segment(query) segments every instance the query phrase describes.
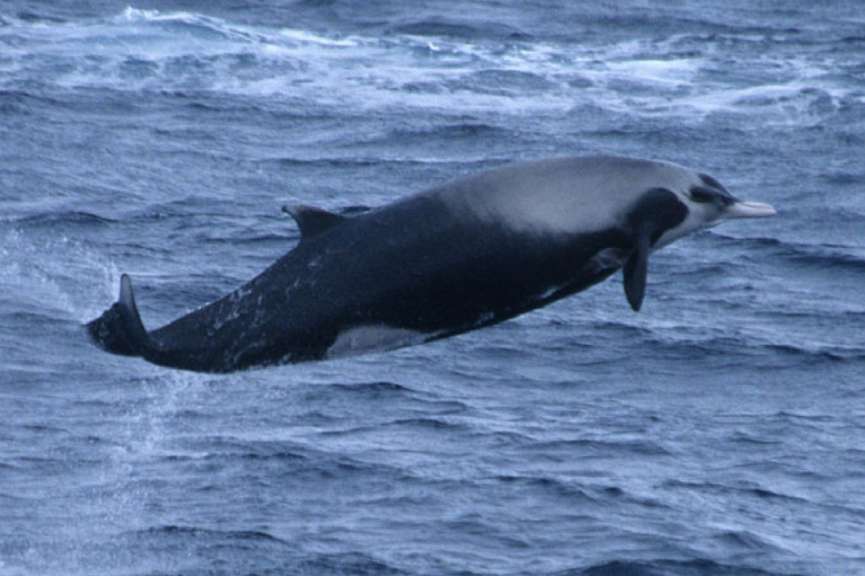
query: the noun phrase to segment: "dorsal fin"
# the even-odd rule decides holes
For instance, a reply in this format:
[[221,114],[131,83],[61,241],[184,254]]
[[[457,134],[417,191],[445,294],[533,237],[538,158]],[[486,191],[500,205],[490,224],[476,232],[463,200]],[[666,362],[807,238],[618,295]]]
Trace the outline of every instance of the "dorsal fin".
[[301,240],[311,238],[333,228],[346,221],[346,217],[318,208],[306,205],[298,204],[293,205],[287,205],[282,208],[282,211],[292,216],[300,229],[301,235]]

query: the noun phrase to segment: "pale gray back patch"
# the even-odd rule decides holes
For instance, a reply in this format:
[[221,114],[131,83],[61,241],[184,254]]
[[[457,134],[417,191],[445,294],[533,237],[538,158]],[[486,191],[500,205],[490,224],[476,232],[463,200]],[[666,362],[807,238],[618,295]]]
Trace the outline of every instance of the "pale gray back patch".
[[697,174],[680,166],[664,162],[601,156],[597,157],[570,158],[514,164],[464,179],[429,192],[438,196],[458,215],[470,213],[485,221],[504,223],[516,230],[538,233],[590,233],[622,224],[626,215],[643,193],[652,188],[663,187],[676,191],[685,189],[700,180]]
[[421,332],[379,324],[353,327],[340,332],[335,341],[327,351],[326,355],[328,359],[359,355],[374,352],[381,352],[407,346],[420,344],[426,341],[431,335]]

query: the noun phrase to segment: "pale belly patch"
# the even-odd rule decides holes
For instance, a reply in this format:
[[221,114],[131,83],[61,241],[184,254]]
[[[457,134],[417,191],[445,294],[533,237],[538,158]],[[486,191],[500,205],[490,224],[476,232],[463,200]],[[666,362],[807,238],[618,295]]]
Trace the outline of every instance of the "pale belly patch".
[[339,333],[335,341],[327,351],[326,358],[337,358],[390,350],[397,348],[419,344],[425,342],[431,335],[427,333],[405,329],[381,325],[366,325],[349,328]]

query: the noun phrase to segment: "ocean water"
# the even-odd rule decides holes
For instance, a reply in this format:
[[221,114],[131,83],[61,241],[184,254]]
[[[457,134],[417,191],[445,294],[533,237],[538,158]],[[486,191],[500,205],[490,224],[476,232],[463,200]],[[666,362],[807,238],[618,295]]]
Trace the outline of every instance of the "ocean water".
[[[0,575],[384,574],[389,575],[859,575],[865,571],[865,7],[859,1],[705,2],[393,2],[141,1],[132,5],[94,0],[55,2],[0,2]],[[96,350],[80,327],[115,301],[121,271],[133,276],[144,323],[154,328],[244,283],[296,244],[299,233],[279,207],[296,201],[338,211],[378,205],[462,175],[515,160],[606,153],[670,160],[711,173],[740,197],[772,203],[780,212],[776,219],[732,222],[681,241],[652,256],[646,305],[635,315],[625,301],[620,275],[576,296],[498,326],[444,341],[385,354],[214,377],[168,370]]]

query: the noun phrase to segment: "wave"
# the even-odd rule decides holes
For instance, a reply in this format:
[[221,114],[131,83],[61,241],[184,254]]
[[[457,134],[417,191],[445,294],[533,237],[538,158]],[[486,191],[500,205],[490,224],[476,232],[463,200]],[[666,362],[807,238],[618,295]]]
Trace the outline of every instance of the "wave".
[[[359,477],[364,479],[383,476],[405,483],[413,478],[409,472],[397,466],[379,463],[372,463],[342,453],[326,451],[289,442],[269,441],[244,441],[231,438],[221,438],[213,439],[203,438],[185,447],[185,452],[168,454],[162,457],[165,462],[185,464],[197,469],[200,462],[207,462],[209,466],[266,466],[293,481],[308,481],[309,477],[350,483]],[[341,436],[341,432],[332,429],[319,434],[325,437]],[[364,430],[355,428],[345,433],[351,437]],[[336,424],[331,416],[327,416],[327,424],[332,427]]]
[[[295,463],[307,460],[307,456],[303,454],[291,451],[276,451],[278,452],[261,453],[257,452],[219,453],[212,453],[205,456],[203,460],[210,461],[219,461],[221,462],[233,460],[263,462]],[[164,458],[165,461],[188,461],[193,459],[184,456],[172,455]]]
[[470,426],[466,424],[450,422],[439,418],[425,417],[418,417],[416,418],[409,418],[399,419],[391,423],[391,425],[419,430],[445,431],[454,432],[460,432],[472,430]]
[[454,37],[467,39],[490,38],[513,41],[528,41],[532,39],[531,35],[512,26],[493,22],[481,21],[470,22],[447,19],[437,19],[431,18],[389,25],[386,33],[438,37]]
[[725,495],[727,497],[734,494],[748,496],[762,500],[775,500],[783,502],[805,504],[810,502],[802,497],[789,494],[750,483],[743,485],[727,485],[709,482],[691,482],[679,480],[667,480],[661,485],[665,488]]
[[203,244],[213,244],[217,245],[226,244],[233,246],[246,245],[273,244],[281,244],[286,246],[290,246],[289,242],[298,240],[300,236],[299,232],[283,234],[262,234],[257,230],[253,228],[251,229],[245,229],[229,236],[213,237],[207,237],[198,241]]
[[329,384],[328,388],[337,390],[346,393],[377,397],[384,396],[400,396],[415,393],[412,389],[406,386],[400,384],[384,381],[360,383],[341,383]]
[[620,498],[625,495],[624,491],[617,487],[608,486],[600,489],[582,486],[573,482],[569,482],[553,478],[516,475],[501,475],[490,478],[495,482],[504,484],[552,494],[559,498],[565,498],[573,502],[580,501],[584,504],[605,502],[611,498]]
[[259,531],[242,531],[220,530],[194,526],[163,525],[130,532],[127,536],[140,537],[166,537],[173,540],[188,538],[208,540],[234,540],[254,542],[274,543],[289,546],[289,543],[265,532]]
[[[351,402],[378,402],[382,401],[397,402],[405,400],[410,400],[432,406],[433,402],[422,400],[416,392],[409,387],[396,383],[384,381],[360,382],[355,383],[345,382],[328,383],[327,385],[317,386],[312,389],[306,394],[306,398],[312,400],[329,401],[335,398],[339,398]],[[369,427],[363,427],[364,431]]]
[[[361,434],[372,433],[387,433],[394,428],[403,429],[420,433],[426,433],[440,434],[444,433],[453,434],[467,434],[472,431],[472,427],[466,424],[448,421],[441,418],[427,416],[425,417],[401,418],[390,421],[366,425],[354,426],[322,432],[322,435],[330,437],[356,437]],[[452,403],[457,405],[456,411],[460,410],[461,403]],[[360,465],[357,470],[363,469],[366,465]],[[354,468],[354,464],[350,464],[349,468]],[[439,403],[429,402],[431,405]]]
[[580,569],[557,572],[554,576],[793,576],[795,573],[768,571],[758,568],[741,565],[722,564],[708,559],[696,559],[683,561],[677,560],[634,561],[626,560],[615,560]]
[[[482,110],[521,114],[527,112],[562,114],[592,106],[613,114],[686,117],[696,121],[710,114],[757,114],[780,123],[812,125],[841,111],[844,102],[859,98],[835,72],[845,53],[836,54],[833,43],[817,54],[771,62],[781,70],[776,76],[741,85],[728,79],[729,62],[718,60],[716,47],[749,34],[733,32],[682,34],[677,31],[648,40],[597,43],[552,37],[532,38],[512,26],[493,21],[467,22],[421,18],[393,24],[377,34],[362,30],[344,34],[246,24],[187,11],[165,12],[130,7],[110,18],[57,23],[14,20],[0,30],[0,41],[9,40],[9,58],[0,59],[0,89],[18,88],[35,82],[68,89],[97,88],[127,92],[145,91],[185,95],[220,94],[294,101],[297,109],[310,102],[336,110],[365,110],[389,106],[440,110],[449,114]],[[737,47],[731,56],[745,65],[753,54],[753,45]]]
[[360,576],[375,576],[379,575],[396,576],[414,574],[396,568],[379,559],[367,554],[355,552],[348,552],[344,553],[321,554],[308,558],[302,559],[296,562],[295,570],[289,572],[301,574],[350,574]]
[[53,107],[62,107],[66,105],[62,100],[54,97],[42,94],[37,94],[22,88],[4,89],[0,88],[0,114],[6,114],[13,115],[17,114],[24,115],[31,115],[34,107],[40,107],[44,106]]
[[[737,244],[755,252],[763,252],[796,264],[824,269],[839,268],[860,273],[865,273],[865,254],[859,246],[833,244],[822,243],[818,245],[766,237],[739,238],[716,232],[710,232],[712,236]],[[865,216],[848,214],[840,217],[858,225],[865,222]]]
[[[385,144],[396,149],[407,146],[416,146],[429,149],[430,143],[444,141],[451,145],[460,140],[474,143],[481,139],[493,142],[509,139],[513,134],[511,129],[478,122],[465,122],[461,123],[448,123],[410,128],[400,128],[394,129],[383,135],[365,141],[366,145]],[[487,165],[496,160],[490,155],[486,155],[477,159],[476,163]],[[463,167],[472,160],[467,158],[461,163]]]
[[[865,359],[865,349],[858,341],[842,340],[829,336],[818,338],[816,334],[802,332],[800,328],[788,331],[783,328],[791,322],[799,324],[804,320],[822,325],[830,320],[844,326],[862,321],[865,314],[856,310],[829,310],[808,308],[807,310],[792,310],[783,309],[771,312],[772,324],[785,319],[784,324],[759,326],[748,329],[724,329],[713,324],[672,322],[667,324],[655,319],[649,326],[636,325],[623,320],[588,320],[596,344],[602,338],[617,342],[638,342],[642,353],[677,360],[704,359],[727,366],[737,365],[743,358],[757,358],[768,361],[770,366],[780,362],[799,361],[803,363],[857,363]],[[602,357],[597,363],[606,364],[610,361]]]
[[576,452],[594,454],[608,454],[615,451],[650,456],[668,456],[672,453],[656,442],[645,440],[623,440],[619,441],[609,440],[576,439],[574,440],[563,440],[538,442],[531,445],[531,451],[561,451],[569,453]]
[[720,337],[697,340],[675,337],[657,336],[647,341],[661,349],[664,354],[677,358],[687,359],[692,358],[714,358],[726,365],[732,366],[741,361],[742,357],[770,357],[779,361],[785,357],[809,363],[818,362],[852,362],[857,363],[865,359],[865,348],[805,343],[797,344],[769,342],[753,336],[743,337]]
[[835,362],[857,362],[865,360],[865,349],[861,348],[846,348],[838,346],[834,347],[814,347],[796,346],[788,344],[765,344],[764,348],[771,351],[783,354],[813,359]]
[[60,211],[58,212],[45,212],[20,218],[13,221],[14,222],[29,227],[49,227],[53,229],[64,226],[75,227],[97,227],[116,223],[119,221],[83,211]]

